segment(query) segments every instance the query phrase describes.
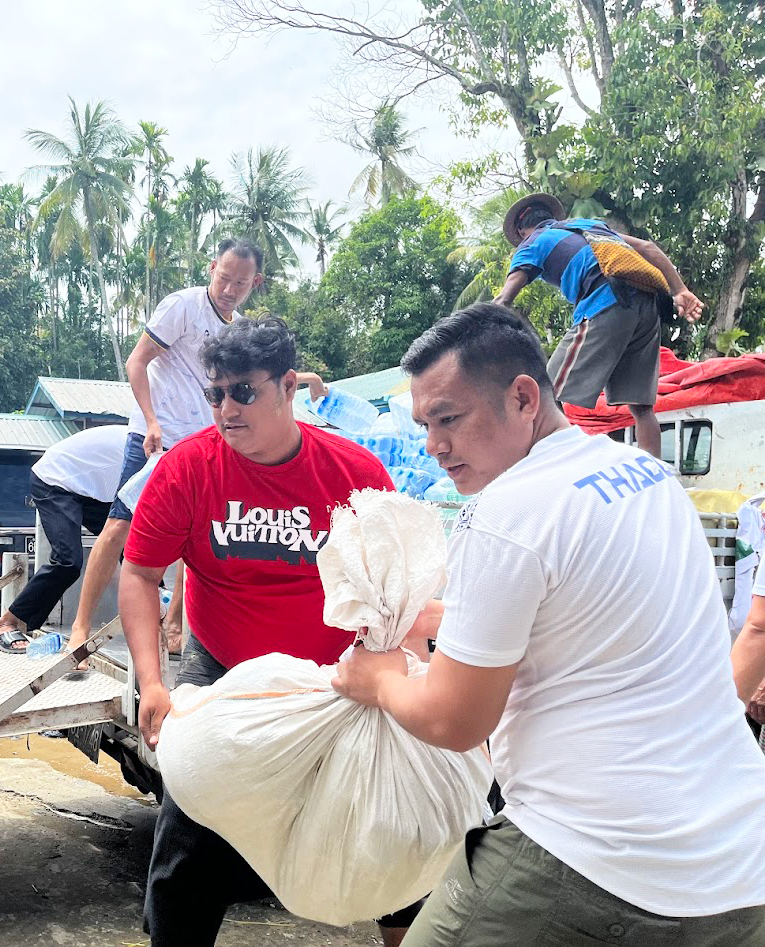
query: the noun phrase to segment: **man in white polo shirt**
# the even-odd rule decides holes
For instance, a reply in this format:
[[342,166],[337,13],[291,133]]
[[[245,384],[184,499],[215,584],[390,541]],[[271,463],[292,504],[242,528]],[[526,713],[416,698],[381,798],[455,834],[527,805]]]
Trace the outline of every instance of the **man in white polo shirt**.
[[440,320],[411,346],[401,365],[411,376],[415,420],[428,428],[428,447],[463,495],[483,491],[463,508],[450,543],[443,616],[427,676],[410,680],[401,652],[378,655],[357,648],[349,661],[338,665],[337,690],[363,703],[380,707],[425,742],[462,752],[490,740],[494,769],[506,803],[503,815],[471,833],[405,939],[406,947],[583,947],[595,944],[653,947],[759,947],[765,943],[765,761],[748,729],[733,680],[726,615],[710,552],[696,511],[670,470],[648,453],[571,427],[556,405],[539,340],[516,316],[493,304],[479,304]]
[[[202,344],[238,317],[237,307],[246,301],[254,287],[262,283],[262,251],[247,240],[229,238],[220,243],[216,259],[210,265],[210,286],[189,288],[169,295],[160,302],[126,363],[127,372],[137,404],[130,416],[123,463],[118,489],[143,466],[152,453],[170,448],[181,439],[211,425],[212,415],[203,393],[207,380],[198,357]],[[132,514],[115,494],[106,525],[89,556],[76,618],[73,623],[69,646],[73,648],[88,639],[96,607],[115,570],[127,538]]]
[[0,619],[0,649],[10,653],[25,653],[28,640],[20,629],[34,630],[41,628],[58,601],[79,576],[83,564],[82,526],[97,536],[102,531],[118,484],[127,435],[126,426],[109,425],[94,428],[73,434],[47,449],[43,456],[32,468],[30,476],[30,492],[51,547],[50,562],[40,567]]

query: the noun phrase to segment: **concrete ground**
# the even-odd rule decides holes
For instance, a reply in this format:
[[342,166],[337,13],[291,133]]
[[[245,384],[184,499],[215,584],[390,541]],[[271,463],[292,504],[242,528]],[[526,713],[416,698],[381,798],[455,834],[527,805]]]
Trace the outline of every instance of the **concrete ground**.
[[[141,925],[141,908],[157,808],[153,802],[114,794],[96,783],[54,769],[47,761],[31,758],[23,752],[27,741],[18,741],[19,751],[0,759],[0,904],[0,944],[4,947],[49,947],[149,947]],[[370,947],[381,942],[376,925],[363,923],[347,929],[337,929],[292,917],[273,900],[232,908],[217,939],[217,947],[275,947],[298,943],[310,947]]]

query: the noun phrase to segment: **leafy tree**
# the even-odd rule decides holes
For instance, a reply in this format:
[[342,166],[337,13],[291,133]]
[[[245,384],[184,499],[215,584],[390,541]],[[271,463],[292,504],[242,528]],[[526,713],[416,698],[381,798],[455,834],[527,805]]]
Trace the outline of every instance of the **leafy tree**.
[[[548,189],[562,198],[574,217],[609,214],[613,222],[642,237],[649,233],[659,237],[709,304],[707,352],[713,351],[716,335],[746,319],[746,291],[765,233],[765,48],[762,5],[738,0],[674,1],[664,4],[633,0],[490,0],[423,0],[414,19],[402,24],[380,14],[344,16],[311,8],[296,0],[214,0],[221,30],[252,35],[282,29],[327,31],[347,42],[358,62],[380,66],[400,94],[441,79],[457,90],[463,130],[469,134],[489,124],[514,128],[521,140],[521,161],[505,155],[482,156],[473,181],[487,174],[502,174],[504,184],[528,190]],[[581,122],[565,124],[558,85],[549,80],[551,59],[556,59],[572,99],[580,106]],[[464,162],[457,171],[464,180],[472,177]],[[590,78],[591,94],[584,94],[583,77]]]
[[104,319],[112,346],[119,379],[124,381],[125,375],[119,343],[111,317],[101,258],[98,251],[96,233],[98,224],[103,220],[112,228],[120,226],[119,213],[128,211],[129,187],[127,181],[133,160],[123,155],[129,140],[127,131],[104,102],[87,104],[82,118],[75,102],[70,98],[69,126],[66,139],[41,130],[27,130],[26,137],[38,151],[60,162],[35,169],[57,177],[58,182],[41,203],[37,220],[42,222],[50,212],[59,211],[52,237],[51,249],[54,257],[66,250],[78,236],[81,229],[80,217],[84,219],[91,259],[97,270]]
[[307,186],[307,174],[303,168],[291,168],[289,149],[270,147],[247,152],[245,156],[234,154],[231,160],[233,184],[228,216],[228,221],[235,231],[250,238],[264,251],[264,269],[266,277],[283,276],[287,269],[297,265],[297,256],[293,245],[294,241],[304,242],[306,237],[301,225],[305,217],[305,194]]
[[[427,197],[392,198],[381,210],[368,212],[355,224],[333,258],[320,288],[320,309],[334,317],[333,332],[344,326],[347,374],[352,374],[386,368],[397,364],[411,342],[440,317],[450,311],[465,279],[463,267],[447,261],[447,255],[455,246],[460,223],[455,214]],[[317,345],[317,354],[334,369],[341,370],[334,357]]]
[[6,221],[0,217],[0,312],[2,316],[2,332],[0,336],[0,411],[7,412],[16,410],[24,405],[30,396],[42,357],[42,346],[37,331],[37,319],[43,298],[42,287],[29,271],[24,237],[12,226],[6,226]]
[[201,226],[204,217],[212,208],[220,193],[220,186],[207,169],[210,164],[206,159],[197,158],[193,167],[186,167],[180,181],[181,189],[175,202],[188,227],[189,239],[187,275],[186,286],[194,285],[196,260],[199,249],[199,238]]
[[363,187],[365,200],[371,204],[379,197],[381,206],[385,206],[393,195],[401,196],[417,190],[417,184],[403,169],[400,164],[401,159],[410,156],[416,148],[409,143],[413,134],[405,129],[403,116],[392,104],[384,103],[376,109],[367,129],[355,124],[355,136],[350,142],[356,151],[371,156],[373,160],[357,176],[350,189],[351,195]]
[[585,161],[596,162],[611,196],[637,232],[644,227],[659,239],[682,271],[705,298],[713,313],[705,343],[707,354],[715,354],[717,336],[737,328],[743,315],[750,275],[765,235],[765,98],[765,43],[762,30],[762,10],[728,2],[698,6],[693,13],[669,17],[651,9],[622,30],[622,50],[615,62],[603,106],[584,128]]
[[329,211],[333,201],[328,201],[315,207],[308,201],[306,202],[308,221],[305,228],[306,238],[317,250],[316,260],[319,264],[320,274],[323,278],[325,274],[327,257],[329,252],[340,240],[344,224],[338,221],[339,217],[345,213],[346,207],[339,207]]
[[[326,338],[324,321],[326,314],[322,309],[317,286],[311,279],[303,279],[293,291],[283,282],[277,281],[272,284],[264,311],[268,311],[284,318],[296,336],[298,355],[298,366],[300,370],[317,372],[327,381],[341,376],[347,354],[344,349],[338,356],[338,348],[333,349],[330,340]],[[334,363],[334,369],[319,355],[317,351],[324,351]],[[338,326],[339,331],[335,335],[335,341],[342,343],[344,337],[342,327]]]
[[146,172],[142,182],[146,188],[146,201],[144,214],[145,276],[145,314],[147,321],[153,308],[152,304],[153,300],[151,277],[152,261],[156,262],[156,245],[152,254],[153,234],[152,220],[153,210],[167,197],[167,170],[172,160],[163,143],[168,133],[167,129],[151,121],[140,121],[138,134],[135,140],[135,153],[144,159]]

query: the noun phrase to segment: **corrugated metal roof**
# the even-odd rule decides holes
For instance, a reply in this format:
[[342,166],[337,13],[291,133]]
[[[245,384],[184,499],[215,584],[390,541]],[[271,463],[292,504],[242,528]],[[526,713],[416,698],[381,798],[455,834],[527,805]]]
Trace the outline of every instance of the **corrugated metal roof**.
[[64,438],[76,432],[78,428],[74,422],[57,419],[15,414],[0,414],[0,449],[37,450],[43,451]]
[[386,401],[392,396],[408,389],[409,377],[397,366],[391,368],[363,375],[331,382],[331,384],[371,402]]
[[[26,410],[27,414],[45,417],[56,417],[68,420],[78,419],[111,420],[116,422],[127,420],[135,403],[130,384],[126,382],[56,378],[40,376]],[[296,419],[316,426],[325,427],[326,423],[307,410],[301,403],[295,403],[294,412]]]
[[135,403],[130,384],[126,382],[99,380],[73,379],[40,376],[26,409],[26,413],[47,416],[57,414],[65,420],[88,418],[119,421],[128,419]]

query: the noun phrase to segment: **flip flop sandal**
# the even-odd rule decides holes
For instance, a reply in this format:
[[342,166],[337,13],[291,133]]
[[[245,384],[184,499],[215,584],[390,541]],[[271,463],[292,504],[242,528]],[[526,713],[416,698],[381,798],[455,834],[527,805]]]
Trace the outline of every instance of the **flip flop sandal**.
[[[25,655],[28,643],[28,639],[26,635],[19,631],[7,631],[0,634],[0,651],[11,654],[16,654]],[[13,647],[14,643],[18,643],[24,641],[24,648]]]

